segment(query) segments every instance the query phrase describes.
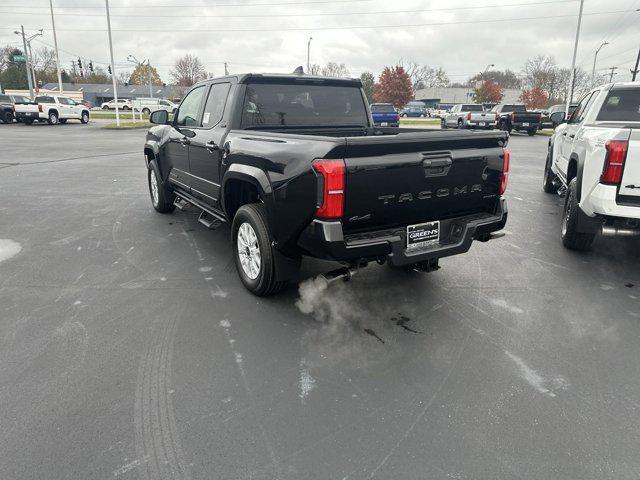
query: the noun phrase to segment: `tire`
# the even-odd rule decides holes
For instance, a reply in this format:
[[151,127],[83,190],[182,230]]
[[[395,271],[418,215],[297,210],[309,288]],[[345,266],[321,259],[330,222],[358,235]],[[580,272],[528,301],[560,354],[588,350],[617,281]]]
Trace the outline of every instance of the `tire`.
[[563,245],[567,248],[573,250],[584,251],[589,250],[595,238],[596,233],[580,233],[577,228],[578,219],[580,212],[577,200],[577,179],[573,178],[569,184],[565,200],[565,204],[562,221],[561,236]]
[[[231,236],[234,259],[239,276],[245,288],[255,295],[260,296],[267,296],[277,293],[287,285],[287,281],[276,281],[276,267],[271,236],[269,230],[265,207],[262,203],[246,204],[238,209],[233,220]],[[240,255],[242,250],[246,250],[246,254]]]
[[529,136],[534,136],[536,133],[536,129],[529,129],[528,128],[527,133]]
[[507,123],[503,120],[501,120],[498,125],[499,130],[504,131],[508,131]]
[[448,128],[444,119],[441,119],[441,129],[446,129]]
[[59,123],[59,119],[58,115],[55,111],[51,111],[48,115],[47,119],[47,123],[49,123],[49,125],[56,125]]
[[144,109],[143,107],[142,113],[145,115],[150,115],[150,109],[145,107]]
[[545,165],[543,179],[543,191],[547,193],[557,193],[558,189],[553,183],[556,178],[556,176],[551,169],[551,149],[549,148]]
[[122,107],[122,109],[123,111],[127,110],[131,110],[131,108],[130,107],[125,105],[125,106]]
[[60,119],[59,122],[61,124],[65,124],[67,123],[67,119]]
[[105,106],[102,106],[103,111],[104,110],[108,110],[110,109],[108,105],[103,105]]
[[152,160],[149,164],[148,173],[148,184],[151,202],[155,210],[160,213],[171,213],[175,208],[174,202],[175,198],[175,194],[167,185],[162,182],[160,172],[156,162]]
[[25,118],[24,122],[26,126],[27,125],[32,125],[34,123],[34,119],[30,118]]
[[406,118],[407,116],[406,112],[405,114],[404,112],[401,116],[401,117]]
[[81,115],[81,116],[80,120],[82,124],[87,124],[89,121],[89,112],[87,111],[83,111]]
[[14,117],[13,112],[9,111],[5,112],[2,118],[2,119],[5,124],[9,124],[13,123]]
[[457,127],[458,129],[462,129],[464,128],[463,121],[459,119],[457,123]]

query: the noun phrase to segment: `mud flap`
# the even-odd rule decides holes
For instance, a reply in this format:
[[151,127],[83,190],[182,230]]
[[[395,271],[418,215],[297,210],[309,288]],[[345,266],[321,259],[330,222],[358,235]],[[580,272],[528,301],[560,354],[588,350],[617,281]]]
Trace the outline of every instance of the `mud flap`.
[[579,233],[584,233],[595,234],[600,232],[602,228],[603,223],[603,219],[599,216],[591,217],[585,214],[578,205],[578,217],[576,226]]
[[299,274],[301,262],[301,258],[296,259],[288,257],[277,250],[278,249],[272,248],[275,267],[276,281],[283,281],[295,279]]

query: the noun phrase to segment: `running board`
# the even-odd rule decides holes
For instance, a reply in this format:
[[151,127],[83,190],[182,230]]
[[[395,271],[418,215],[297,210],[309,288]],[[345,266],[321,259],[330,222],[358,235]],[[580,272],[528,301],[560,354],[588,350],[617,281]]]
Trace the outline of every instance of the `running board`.
[[197,221],[202,224],[209,229],[215,229],[222,225],[223,222],[224,221],[214,216],[210,213],[204,210],[202,210]]
[[178,196],[175,197],[173,205],[181,211],[183,211],[188,208],[191,204],[189,202]]

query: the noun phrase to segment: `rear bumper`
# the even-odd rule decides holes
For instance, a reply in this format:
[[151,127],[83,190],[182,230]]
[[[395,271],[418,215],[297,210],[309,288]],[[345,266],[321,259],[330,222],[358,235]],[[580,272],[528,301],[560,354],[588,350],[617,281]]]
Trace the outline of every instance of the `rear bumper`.
[[38,119],[41,117],[40,116],[39,112],[15,112],[15,118],[19,120],[28,119]]
[[495,121],[477,121],[473,120],[475,121],[466,121],[466,127],[469,128],[483,128],[488,129],[495,128],[497,124]]
[[512,124],[512,128],[516,130],[523,130],[536,129],[536,130],[540,128],[540,122],[515,122]]
[[628,219],[640,219],[640,206],[630,205],[624,205],[617,203],[617,186],[607,185],[598,183],[588,195],[583,195],[583,199],[580,206],[584,213],[591,217],[598,215],[610,217],[616,217]]
[[344,236],[341,221],[326,221],[314,220],[302,233],[298,242],[299,246],[313,257],[338,261],[354,262],[359,260],[386,259],[393,265],[398,266],[409,265],[425,261],[463,253],[469,250],[473,241],[488,239],[489,234],[504,228],[507,218],[506,199],[500,199],[494,213],[483,213],[442,220],[440,226],[441,237],[439,242],[415,252],[406,252],[406,226],[384,230]]

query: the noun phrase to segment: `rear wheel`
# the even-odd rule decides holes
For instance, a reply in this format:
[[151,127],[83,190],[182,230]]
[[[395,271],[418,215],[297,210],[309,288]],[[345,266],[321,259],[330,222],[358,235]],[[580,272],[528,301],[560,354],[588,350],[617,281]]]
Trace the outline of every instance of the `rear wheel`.
[[150,113],[150,109],[145,107],[144,109],[143,107],[142,113],[145,115],[149,115]]
[[5,112],[2,118],[3,122],[6,124],[10,124],[13,122],[14,118],[13,112],[9,111]]
[[457,127],[458,129],[462,129],[463,127],[463,122],[460,118],[457,123]]
[[171,189],[163,183],[161,177],[159,169],[155,161],[151,161],[149,164],[148,173],[148,183],[151,201],[155,210],[161,213],[167,213],[172,212],[175,208],[174,201],[175,195]]
[[107,105],[103,105],[102,108],[104,110],[109,110],[109,106]]
[[557,193],[558,189],[553,183],[556,178],[556,176],[551,169],[551,148],[549,148],[546,161],[544,170],[543,183],[543,191],[547,193]]
[[528,128],[527,133],[529,136],[534,136],[536,133],[536,129],[529,129]]
[[447,129],[447,127],[445,119],[441,119],[441,129]]
[[55,125],[59,123],[59,118],[57,112],[53,111],[51,111],[48,116],[47,121],[50,125]]
[[250,292],[258,296],[266,296],[276,293],[284,288],[288,282],[276,280],[276,266],[271,237],[269,230],[265,206],[259,202],[242,206],[235,215],[232,226],[232,238],[234,259],[238,273],[243,284]]
[[67,123],[67,119],[60,119],[59,122],[61,124],[65,124]]
[[578,231],[578,219],[580,212],[577,197],[577,179],[573,178],[569,184],[566,196],[562,222],[561,237],[564,246],[569,249],[581,251],[585,251],[590,248],[595,238],[595,233],[583,233]]
[[508,131],[508,127],[506,121],[502,120],[501,119],[498,126],[500,130],[504,131]]
[[34,119],[29,118],[25,118],[24,121],[25,125],[32,125],[34,123]]

